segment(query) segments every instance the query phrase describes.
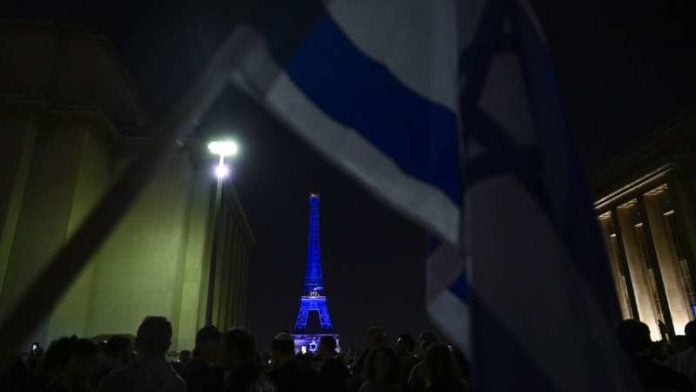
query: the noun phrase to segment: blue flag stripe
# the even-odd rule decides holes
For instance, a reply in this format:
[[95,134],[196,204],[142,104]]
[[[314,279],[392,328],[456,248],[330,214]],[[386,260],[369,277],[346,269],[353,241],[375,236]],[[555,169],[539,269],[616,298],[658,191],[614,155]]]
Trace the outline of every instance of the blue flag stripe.
[[462,273],[449,288],[450,293],[451,292],[464,303],[469,303],[470,299],[470,290],[469,285],[468,278],[465,273]]
[[316,106],[333,119],[352,129],[392,159],[406,174],[435,186],[447,195],[455,203],[460,203],[460,180],[458,166],[457,120],[454,112],[439,104],[431,101],[410,89],[394,77],[386,67],[368,56],[355,46],[328,13],[319,19],[287,65],[285,71],[293,81]]
[[[512,1],[490,1],[474,43],[461,54],[460,66],[470,80],[484,81],[492,56],[500,52],[514,49],[502,28],[504,18],[508,16],[519,37],[520,47],[516,48],[522,59],[524,72],[529,86],[542,86],[535,89],[528,89],[539,144],[534,150],[536,154],[515,142],[503,129],[478,108],[478,101],[483,87],[480,83],[468,85],[462,93],[461,105],[462,119],[469,136],[491,151],[479,159],[467,163],[467,187],[489,176],[507,173],[515,175],[534,197],[562,237],[564,245],[579,270],[601,293],[598,297],[608,299],[602,303],[608,317],[616,316],[614,301],[615,294],[596,225],[587,191],[583,181],[584,176],[574,152],[572,141],[564,127],[563,116],[548,105],[539,105],[544,102],[562,102],[555,88],[552,69],[545,46],[528,17]],[[554,184],[547,183],[548,170],[562,170],[554,175],[568,182]],[[560,167],[544,165],[543,161],[566,163]],[[550,193],[555,189],[569,191],[556,197]],[[565,200],[564,206],[553,205],[552,200]],[[560,155],[548,158],[549,152]]]
[[[567,142],[552,146],[544,145],[544,133],[539,131],[540,146],[528,147],[520,145],[498,124],[479,108],[478,103],[482,93],[492,57],[500,52],[513,50],[527,61],[545,59],[548,53],[539,53],[535,56],[524,57],[523,45],[532,42],[539,45],[539,37],[531,30],[526,16],[513,1],[498,0],[488,2],[473,43],[462,54],[460,65],[468,80],[475,81],[467,84],[461,95],[461,109],[465,138],[476,141],[486,148],[486,153],[474,160],[466,163],[467,187],[487,177],[505,173],[514,175],[531,194],[565,241],[565,246],[576,264],[588,262],[578,257],[564,232],[563,214],[552,203],[549,186],[557,186],[565,190],[567,184],[549,184],[545,172],[546,166],[545,148],[551,148],[568,153]],[[480,390],[500,390],[513,388],[517,385],[525,389],[556,390],[545,373],[536,367],[516,341],[514,331],[509,331],[475,298],[469,301],[472,307],[474,338],[474,351],[477,355],[476,362],[476,374],[480,380],[487,380],[487,385]],[[509,367],[504,382],[490,371],[494,362],[492,357],[480,354],[503,350],[512,362],[519,362],[518,366]],[[518,42],[512,42],[502,30],[505,19],[510,19],[514,31],[526,35]],[[528,80],[528,72],[524,72],[527,85],[553,90],[555,85],[547,83],[540,84]],[[553,131],[559,134],[565,134],[564,123],[557,118],[552,123]],[[462,285],[455,282],[449,290],[456,295],[462,292]],[[498,336],[496,341],[476,338],[485,331],[488,336]],[[539,124],[539,113],[535,110],[532,114],[537,128]],[[532,107],[537,108],[540,101],[532,102]],[[520,25],[525,25],[527,31],[521,32]],[[559,173],[563,176],[569,175],[568,171]],[[499,385],[491,385],[497,380],[501,380]],[[539,66],[528,62],[525,66]],[[529,96],[536,91],[528,91]],[[542,102],[555,102],[548,99]]]
[[[528,98],[531,103],[532,113],[538,133],[538,143],[540,151],[546,155],[541,158],[548,162],[562,162],[563,164],[545,165],[546,177],[557,181],[549,186],[548,196],[552,200],[564,202],[554,207],[563,214],[553,214],[556,227],[568,252],[572,257],[578,270],[597,292],[596,298],[609,320],[618,321],[620,316],[609,264],[602,242],[583,170],[574,145],[573,139],[566,125],[562,109],[563,100],[557,86],[554,69],[546,46],[529,17],[521,9],[516,9],[515,27],[520,38],[520,44],[524,49],[522,59],[523,67],[528,85],[538,86],[542,88],[528,89]],[[554,191],[564,192],[554,196]],[[556,105],[545,105],[552,101]]]

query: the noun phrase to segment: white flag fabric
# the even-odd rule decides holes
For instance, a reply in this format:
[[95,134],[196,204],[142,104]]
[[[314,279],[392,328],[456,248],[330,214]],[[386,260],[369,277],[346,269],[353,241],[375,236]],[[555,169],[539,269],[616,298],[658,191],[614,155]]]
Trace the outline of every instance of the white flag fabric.
[[[527,4],[522,1],[341,0],[326,3],[319,1],[287,7],[267,29],[248,31],[249,54],[240,61],[235,81],[290,128],[387,203],[430,230],[437,239],[428,260],[428,313],[449,339],[467,352],[474,364],[474,387],[481,391],[636,391],[613,338],[614,292],[589,199],[564,121],[544,38]],[[308,23],[300,38],[296,34],[300,23]],[[313,15],[299,23],[298,12]]]

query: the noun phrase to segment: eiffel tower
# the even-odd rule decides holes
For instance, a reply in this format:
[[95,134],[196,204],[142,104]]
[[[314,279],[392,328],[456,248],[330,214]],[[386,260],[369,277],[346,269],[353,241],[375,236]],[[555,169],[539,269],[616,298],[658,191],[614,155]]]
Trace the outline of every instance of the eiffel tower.
[[306,268],[303,291],[300,301],[300,305],[294,328],[294,338],[296,352],[304,353],[308,352],[313,353],[317,351],[319,341],[322,336],[331,336],[335,338],[338,344],[338,335],[334,333],[333,326],[328,310],[326,297],[324,293],[323,272],[322,274],[319,229],[319,208],[320,198],[318,194],[310,194],[309,199],[310,212],[309,217],[308,247]]

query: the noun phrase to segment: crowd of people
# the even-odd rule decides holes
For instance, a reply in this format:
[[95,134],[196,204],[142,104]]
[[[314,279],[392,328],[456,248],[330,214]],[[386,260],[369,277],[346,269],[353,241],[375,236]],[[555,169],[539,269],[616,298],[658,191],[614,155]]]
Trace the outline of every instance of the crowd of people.
[[[167,318],[150,316],[142,322],[134,339],[118,335],[97,341],[68,336],[55,340],[46,351],[34,346],[27,357],[17,357],[0,376],[0,391],[75,392],[115,392],[146,391],[177,392],[456,392],[470,391],[470,368],[463,353],[454,347],[440,343],[433,333],[422,333],[417,340],[405,333],[390,343],[383,329],[373,326],[366,331],[366,348],[361,353],[339,352],[335,339],[328,335],[321,338],[316,353],[297,353],[292,335],[282,332],[273,337],[270,354],[259,353],[255,339],[247,330],[235,328],[223,333],[213,326],[207,326],[198,331],[193,352],[183,350],[173,362],[167,356],[171,345],[172,327]],[[636,319],[620,322],[617,337],[646,391],[696,391],[696,320],[686,325],[685,336],[676,337],[669,344],[652,342],[648,326]]]
[[273,338],[270,352],[265,354],[258,351],[255,339],[247,330],[237,328],[222,332],[213,326],[206,326],[197,332],[194,351],[181,351],[175,361],[168,358],[172,337],[171,323],[166,318],[150,316],[142,322],[134,339],[118,335],[97,341],[72,337],[60,338],[51,343],[46,352],[34,346],[27,357],[18,357],[0,376],[0,391],[101,392],[159,391],[164,392],[378,392],[468,392],[468,366],[463,354],[457,349],[439,342],[433,333],[423,333],[417,340],[409,335],[402,335],[390,343],[383,329],[373,326],[366,331],[366,347],[361,353],[340,352],[335,339],[329,335],[321,337],[316,353],[297,353],[292,335],[283,331]]

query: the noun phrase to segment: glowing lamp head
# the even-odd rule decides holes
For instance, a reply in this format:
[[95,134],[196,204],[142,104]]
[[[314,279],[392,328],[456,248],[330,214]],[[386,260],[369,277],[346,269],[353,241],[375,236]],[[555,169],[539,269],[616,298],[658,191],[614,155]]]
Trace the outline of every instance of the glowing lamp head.
[[239,146],[237,142],[233,140],[222,140],[218,141],[213,141],[208,144],[208,148],[211,153],[223,157],[229,157],[237,155],[239,148]]
[[229,167],[223,164],[219,165],[217,165],[214,170],[215,176],[219,179],[223,179],[229,176],[230,172]]

